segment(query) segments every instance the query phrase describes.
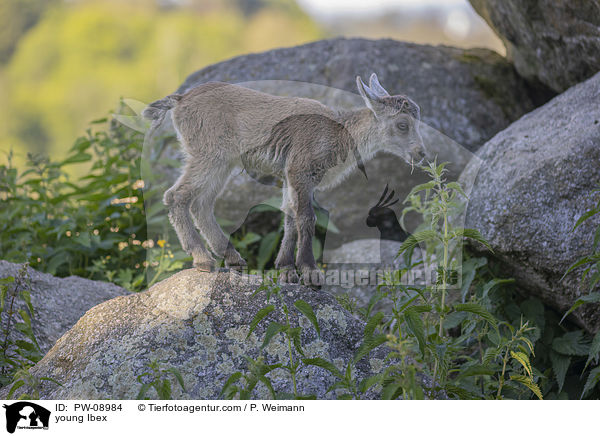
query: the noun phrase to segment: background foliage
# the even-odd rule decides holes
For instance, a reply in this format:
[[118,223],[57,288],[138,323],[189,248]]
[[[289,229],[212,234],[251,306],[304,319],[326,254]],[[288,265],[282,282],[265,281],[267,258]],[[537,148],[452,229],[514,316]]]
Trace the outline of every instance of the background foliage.
[[0,150],[15,149],[19,164],[24,162],[25,151],[34,152],[43,151],[56,157],[64,157],[73,139],[82,133],[90,120],[100,117],[122,97],[131,97],[144,101],[151,101],[174,91],[188,74],[202,67],[236,55],[315,40],[323,35],[318,27],[292,0],[236,1],[201,0],[186,2],[184,7],[173,2],[149,0],[96,0],[62,1],[8,0],[0,5],[0,93],[3,103],[0,107]]

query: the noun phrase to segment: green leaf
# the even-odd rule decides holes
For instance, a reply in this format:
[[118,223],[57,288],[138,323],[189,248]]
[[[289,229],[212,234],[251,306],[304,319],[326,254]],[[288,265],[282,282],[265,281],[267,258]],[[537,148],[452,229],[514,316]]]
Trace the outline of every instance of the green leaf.
[[261,350],[265,348],[270,342],[273,337],[287,328],[286,326],[277,322],[272,322],[267,328],[263,342],[261,346]]
[[425,352],[426,341],[424,325],[418,312],[413,306],[406,308],[403,314],[406,324],[417,340],[422,355],[424,356]]
[[397,399],[403,391],[403,386],[399,383],[390,383],[383,388],[382,395],[382,399],[385,400],[390,400]]
[[552,351],[550,351],[550,356],[552,367],[556,380],[558,384],[558,394],[562,391],[566,374],[571,362],[571,357],[562,355]]
[[363,379],[359,384],[359,390],[361,393],[365,393],[369,389],[380,382],[382,378],[381,374],[377,374]]
[[273,400],[277,399],[276,398],[276,393],[272,385],[270,380],[265,376],[264,375],[260,375],[256,378],[260,381],[266,386],[269,391],[271,395]]
[[484,285],[484,286],[482,290],[482,298],[486,299],[488,295],[491,290],[497,286],[507,284],[511,284],[515,282],[515,280],[513,279],[493,279]]
[[564,315],[560,321],[559,324],[571,313],[580,306],[587,303],[600,303],[600,292],[593,292],[577,299],[573,305]]
[[481,397],[476,395],[468,390],[458,386],[454,385],[447,384],[442,387],[448,395],[452,395],[461,400],[474,400],[481,399]]
[[435,185],[435,181],[429,181],[429,182],[417,185],[418,186],[413,187],[411,191],[409,193],[404,201],[404,203],[406,203],[410,197],[411,197],[417,193],[426,190],[430,190],[434,188],[436,184]]
[[353,362],[356,363],[361,360],[364,356],[368,355],[372,350],[387,342],[387,336],[383,334],[379,334],[368,338],[365,338],[354,355]]
[[177,380],[183,390],[185,391],[184,381],[182,376],[180,372],[175,368],[168,368],[167,371],[173,374]]
[[468,197],[462,188],[459,183],[455,182],[450,182],[446,184],[446,186],[447,188],[452,189],[461,194],[464,198],[468,198]]
[[530,378],[532,377],[532,368],[530,363],[529,358],[525,353],[521,352],[516,352],[511,350],[510,353],[512,357],[516,360],[523,366],[527,373]]
[[563,336],[555,338],[552,343],[552,349],[557,353],[569,356],[588,356],[589,345],[585,343],[583,330],[575,330],[577,331],[566,332]]
[[454,305],[455,311],[461,311],[473,313],[479,316],[489,323],[492,328],[499,334],[497,321],[495,317],[491,314],[482,306],[476,303],[462,303]]
[[493,253],[493,250],[488,242],[483,237],[478,230],[474,229],[458,229],[454,232],[456,236],[462,236],[469,239],[479,242],[485,246],[489,251]]
[[248,339],[253,331],[260,322],[263,319],[276,308],[273,305],[269,305],[259,310],[254,317],[251,323],[250,324],[250,328],[247,336],[246,339]]
[[7,398],[8,400],[12,399],[12,397],[15,391],[24,385],[26,383],[22,380],[17,380],[12,386],[8,393]]
[[300,355],[304,356],[304,352],[301,345],[301,331],[302,331],[301,327],[297,327],[295,328],[289,329],[289,334],[292,339],[294,346],[296,350]]
[[334,364],[320,357],[314,358],[306,358],[302,360],[305,365],[310,365],[320,367],[326,370],[336,377],[340,379],[344,379],[344,376]]
[[597,360],[599,359],[600,351],[600,331],[598,331],[595,335],[593,339],[589,350],[588,357],[585,367],[586,369],[593,359]]
[[580,225],[588,219],[597,214],[600,213],[600,208],[597,207],[592,209],[585,212],[577,221],[572,230],[573,231],[577,229]]
[[320,330],[319,326],[318,321],[311,306],[305,301],[300,299],[294,302],[294,306],[311,322],[320,337]]
[[159,397],[159,399],[164,400],[168,400],[172,399],[171,389],[171,385],[169,380],[163,380],[161,384],[160,382],[156,384],[155,383],[155,388]]
[[485,366],[493,362],[497,359],[501,352],[501,348],[500,347],[496,348],[490,347],[485,350],[484,355],[482,360]]
[[[221,391],[221,396],[226,398],[226,394],[230,389],[232,385],[243,377],[242,373],[238,371],[230,375],[226,381]],[[227,399],[232,399],[233,395],[232,396]]]
[[273,255],[275,251],[280,238],[280,231],[273,231],[264,236],[260,243],[259,250],[257,258],[257,268],[262,271],[269,260],[270,260]]
[[522,384],[532,391],[540,400],[544,400],[540,389],[535,382],[531,379],[525,376],[521,375],[511,375],[510,378],[512,380],[518,382]]
[[136,399],[139,400],[144,400],[147,392],[151,386],[150,384],[143,384],[140,389],[139,391]]
[[363,334],[363,338],[368,338],[372,337],[374,332],[376,328],[384,317],[384,314],[381,312],[377,312],[374,316],[369,319],[365,326],[364,332]]
[[585,398],[585,395],[594,388],[600,379],[600,366],[599,366],[591,370],[586,382],[580,398],[581,399]]
[[457,379],[461,379],[469,377],[487,375],[493,375],[497,372],[494,369],[486,365],[476,364],[470,366],[463,370],[459,372]]
[[81,152],[74,155],[70,156],[60,164],[65,165],[77,163],[86,162],[92,159],[92,155],[88,153]]
[[462,279],[461,298],[462,302],[464,302],[469,291],[478,269],[487,264],[487,259],[484,257],[474,258],[469,259],[464,262],[462,266]]
[[400,256],[403,253],[408,250],[415,248],[419,243],[429,241],[435,240],[439,241],[439,236],[437,232],[433,230],[423,230],[410,235],[402,244],[396,257]]

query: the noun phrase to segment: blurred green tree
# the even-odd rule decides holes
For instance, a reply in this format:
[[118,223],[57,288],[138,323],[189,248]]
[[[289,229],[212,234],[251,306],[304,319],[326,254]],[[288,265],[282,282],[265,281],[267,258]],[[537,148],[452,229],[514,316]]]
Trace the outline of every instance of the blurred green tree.
[[17,155],[24,155],[26,151],[45,152],[55,157],[62,157],[75,137],[83,132],[87,123],[117,105],[120,96],[149,101],[174,91],[188,74],[202,67],[236,55],[287,45],[293,45],[319,38],[322,31],[290,0],[228,0],[224,1],[202,0],[130,0],[126,2],[115,0],[74,0],[55,3],[36,25],[20,39],[17,49],[0,75],[0,90],[4,103],[0,109],[0,150],[14,149]]
[[20,38],[32,27],[36,24],[46,10],[56,4],[58,0],[46,0],[42,1],[36,0],[3,0],[0,4],[0,64],[6,63],[14,51]]

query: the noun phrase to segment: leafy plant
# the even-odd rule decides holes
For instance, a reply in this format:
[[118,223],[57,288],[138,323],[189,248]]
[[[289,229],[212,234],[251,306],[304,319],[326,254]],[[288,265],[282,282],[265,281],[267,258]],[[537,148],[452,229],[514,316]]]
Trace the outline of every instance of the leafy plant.
[[[12,375],[19,369],[34,364],[41,359],[42,354],[32,329],[32,319],[34,315],[34,309],[31,303],[30,286],[30,279],[27,272],[27,264],[24,264],[19,271],[17,277],[8,277],[0,280],[0,311],[3,315],[1,368],[1,383],[5,385],[12,380]],[[25,303],[25,308],[19,309],[19,301]],[[17,339],[20,335],[24,339]],[[18,314],[21,320],[16,319]]]
[[[594,388],[600,380],[600,330],[596,333],[590,342],[585,341],[583,331],[579,330],[572,332],[568,332],[560,338],[556,338],[553,343],[553,348],[555,355],[553,362],[559,369],[561,375],[560,380],[564,380],[564,375],[571,362],[572,356],[584,356],[586,360],[581,375],[595,362],[595,367],[590,369],[580,397],[585,398]],[[589,293],[577,299],[570,309],[563,315],[561,322],[576,309],[585,304],[600,303],[600,292],[593,290],[600,281],[600,225],[595,230],[593,241],[592,253],[574,262],[566,271],[563,278],[577,269],[586,266],[583,270],[581,278],[582,282],[589,280]],[[600,198],[594,207],[584,213],[577,221],[572,230],[573,232],[583,223],[600,213]],[[600,193],[600,187],[592,192]]]
[[165,368],[156,360],[152,360],[147,366],[149,370],[137,376],[137,380],[141,385],[137,398],[139,400],[146,400],[150,399],[146,395],[150,389],[154,389],[159,399],[164,400],[172,400],[172,386],[169,377],[170,376],[174,377],[176,381],[180,384],[181,388],[185,391],[184,381],[179,371],[174,367]]
[[[28,387],[32,395],[21,395],[18,399],[39,399],[39,387],[42,381],[48,381],[60,384],[52,378],[44,377],[38,378],[30,373],[29,368],[42,359],[42,353],[33,331],[32,320],[36,316],[31,300],[31,289],[27,263],[23,264],[16,277],[7,277],[0,280],[0,314],[2,314],[2,344],[0,360],[0,385],[4,386],[13,383],[8,395],[8,399],[12,398],[16,390],[24,386]],[[24,303],[25,308],[19,309],[20,302]],[[16,316],[20,315],[20,322]]]
[[[493,315],[490,293],[508,281],[494,278],[484,283],[475,282],[477,269],[486,263],[484,258],[467,259],[461,272],[462,286],[458,287],[458,274],[464,239],[470,239],[491,248],[477,230],[459,227],[459,218],[466,195],[458,183],[445,181],[446,165],[433,162],[422,168],[431,178],[430,182],[415,186],[404,202],[409,204],[402,213],[416,212],[423,217],[423,224],[401,245],[398,256],[404,256],[407,265],[395,280],[387,276],[375,300],[388,302],[392,315],[387,317],[377,315],[381,321],[378,327],[388,334],[389,344],[394,350],[391,356],[402,358],[402,364],[396,368],[388,368],[382,378],[384,398],[423,398],[423,392],[416,387],[415,374],[421,373],[432,380],[432,395],[444,393],[451,397],[462,398],[504,398],[507,387],[518,395],[532,394],[543,398],[537,383],[539,375],[531,365],[530,358],[534,352],[533,344],[528,336],[533,329],[525,322],[517,329]],[[407,284],[399,279],[413,270],[432,263],[437,266],[435,280],[424,284]],[[413,261],[416,248],[421,244],[421,254]]]
[[[304,368],[312,366],[323,369],[330,373],[337,381],[329,387],[327,392],[336,390],[338,399],[360,398],[378,379],[356,380],[354,368],[356,364],[373,350],[387,341],[385,335],[374,334],[374,324],[366,326],[362,343],[358,348],[353,357],[345,366],[343,372],[332,362],[321,356],[307,357],[302,339],[304,328],[300,325],[294,325],[290,316],[291,308],[283,297],[280,285],[272,279],[264,282],[254,294],[265,293],[267,305],[258,310],[249,326],[248,337],[255,331],[256,327],[278,309],[285,322],[270,321],[265,330],[262,344],[259,351],[263,351],[278,334],[282,334],[288,351],[288,361],[266,364],[263,355],[255,359],[245,357],[249,367],[245,372],[237,371],[226,380],[221,395],[226,399],[248,399],[259,382],[267,387],[273,399],[291,398],[296,399],[314,399],[314,396],[300,395],[297,384],[297,374]],[[293,391],[289,393],[275,391],[267,374],[276,369],[282,369],[289,375]],[[299,298],[293,304],[294,309],[307,319],[319,337],[321,332],[318,320],[311,305]],[[270,304],[273,297],[277,304]]]
[[[132,290],[140,290],[181,268],[192,259],[176,245],[172,246],[169,241],[176,240],[173,232],[167,232],[154,239],[147,238],[147,222],[152,219],[167,220],[166,216],[156,217],[158,210],[144,211],[144,199],[161,196],[162,192],[147,190],[143,193],[144,183],[140,178],[140,170],[143,136],[139,133],[113,122],[107,130],[89,131],[85,137],[78,138],[67,157],[61,161],[52,161],[46,156],[29,154],[25,169],[21,171],[12,166],[12,153],[7,154],[7,164],[0,165],[0,196],[5,206],[0,211],[0,257],[13,262],[29,262],[33,268],[58,276],[77,275],[92,279],[110,281]],[[86,175],[72,181],[71,170],[72,165],[87,167]],[[97,125],[106,125],[107,118],[93,122]]]

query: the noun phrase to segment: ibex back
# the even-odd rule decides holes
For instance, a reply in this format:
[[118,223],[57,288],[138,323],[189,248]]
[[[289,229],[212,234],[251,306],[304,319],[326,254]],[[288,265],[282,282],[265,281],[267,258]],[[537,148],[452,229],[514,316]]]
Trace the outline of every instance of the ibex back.
[[[171,108],[172,121],[186,156],[181,176],[164,195],[164,203],[169,209],[169,216],[184,250],[193,256],[195,266],[209,271],[217,264],[214,256],[223,257],[227,266],[238,267],[246,264],[217,223],[213,212],[215,200],[224,187],[234,168],[243,165],[246,169],[280,178],[283,185],[284,236],[275,264],[276,268],[286,271],[288,280],[297,280],[295,265],[308,282],[313,272],[321,279],[312,251],[315,219],[312,203],[314,189],[336,186],[354,169],[362,166],[362,159],[368,160],[380,149],[399,155],[407,162],[422,161],[426,154],[419,130],[420,108],[406,96],[390,96],[373,73],[368,86],[357,76],[357,87],[367,107],[349,112],[337,112],[314,100],[302,98],[274,96],[232,84],[218,83],[203,84],[182,95],[174,94],[150,104],[142,114],[157,126]],[[205,247],[196,227],[207,242],[212,253]],[[298,247],[295,264],[293,259],[297,242]],[[190,209],[194,202],[194,214]]]

